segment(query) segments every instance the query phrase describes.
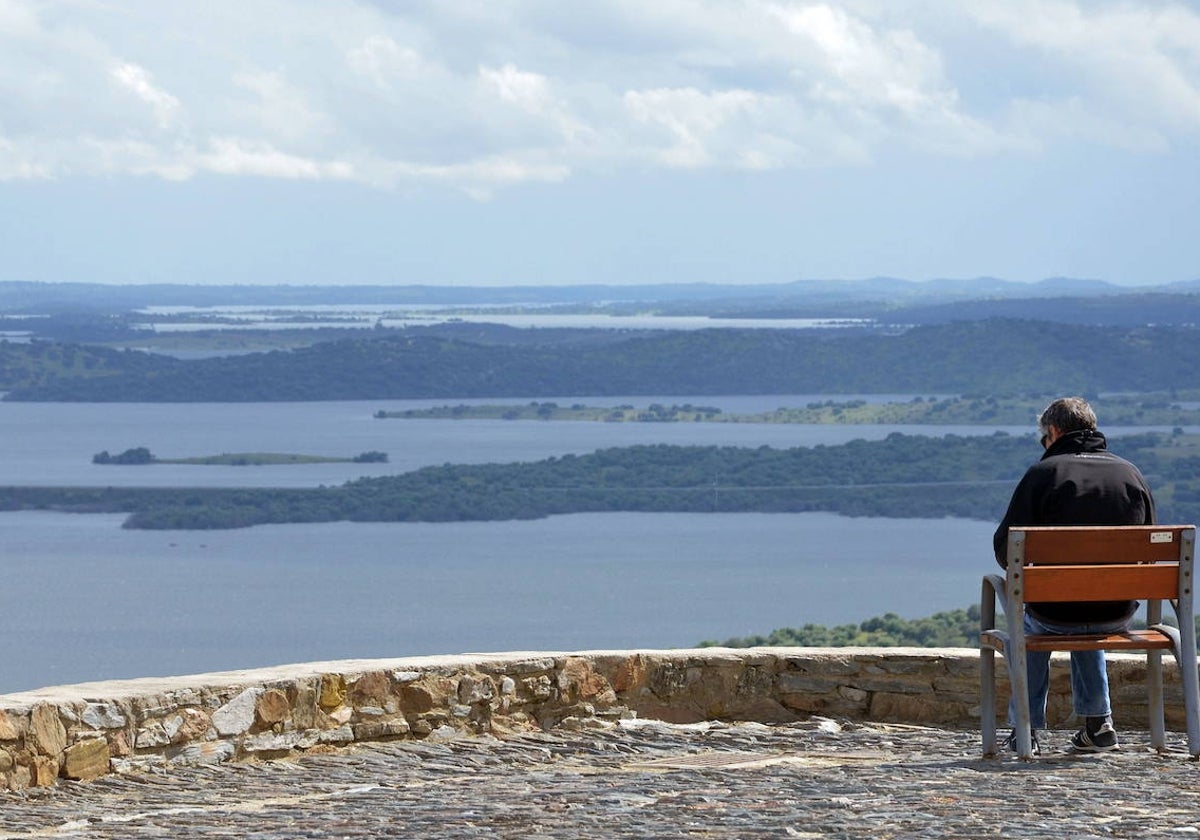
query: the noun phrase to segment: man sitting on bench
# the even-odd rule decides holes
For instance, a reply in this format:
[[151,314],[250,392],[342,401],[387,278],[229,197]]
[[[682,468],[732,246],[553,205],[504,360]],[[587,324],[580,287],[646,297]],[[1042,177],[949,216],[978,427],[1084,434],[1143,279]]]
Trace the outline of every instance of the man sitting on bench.
[[[1108,451],[1105,436],[1097,430],[1096,414],[1083,398],[1071,397],[1053,400],[1037,421],[1045,453],[1025,474],[1015,489],[1006,512],[993,538],[997,562],[1005,568],[1009,526],[1078,525],[1133,525],[1156,524],[1153,496],[1138,468]],[[1072,751],[1097,752],[1118,749],[1118,738],[1112,723],[1105,653],[1100,651],[1071,651],[1073,709],[1085,724],[1069,741]],[[1027,604],[1024,631],[1032,634],[1117,633],[1127,629],[1139,604],[1133,601]],[[1050,652],[1027,652],[1028,690],[1034,750],[1038,751],[1037,730],[1045,729]],[[1015,722],[1015,705],[1010,701],[1009,723]],[[1008,746],[1015,748],[1015,733],[1009,737]]]

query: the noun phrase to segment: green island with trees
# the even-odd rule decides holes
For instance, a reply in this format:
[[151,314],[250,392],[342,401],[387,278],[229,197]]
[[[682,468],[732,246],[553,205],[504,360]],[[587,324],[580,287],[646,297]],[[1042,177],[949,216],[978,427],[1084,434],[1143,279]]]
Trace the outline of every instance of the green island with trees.
[[157,464],[190,465],[253,466],[326,463],[382,463],[388,460],[386,452],[368,451],[349,458],[281,453],[223,453],[218,455],[168,459],[154,456],[147,447],[133,447],[113,456],[106,450],[93,456],[92,463],[100,465],[144,465]]
[[[171,529],[229,528],[271,523],[346,521],[486,521],[540,518],[558,514],[615,511],[662,512],[832,512],[844,515],[913,518],[959,517],[998,521],[1015,482],[1041,453],[1034,438],[997,432],[990,435],[937,437],[894,433],[879,441],[856,440],[840,445],[791,448],[649,445],[604,449],[592,453],[505,464],[446,464],[395,475],[360,478],[332,488],[242,488],[0,487],[0,510],[29,508],[130,513],[125,527]],[[1177,432],[1126,435],[1114,442],[1114,451],[1138,463],[1155,489],[1160,521],[1200,521],[1200,437]]]
[[[809,403],[803,408],[783,408],[757,413],[731,413],[709,406],[652,403],[641,408],[628,403],[614,406],[591,406],[577,402],[565,407],[553,402],[532,401],[524,404],[456,404],[398,411],[379,410],[374,415],[377,419],[512,420],[677,423],[698,422],[731,423],[931,425],[1031,425],[1053,396],[1022,396],[966,395],[943,397],[914,397],[907,401],[828,400]],[[1169,393],[1105,396],[1103,403],[1104,423],[1108,426],[1184,426],[1200,424],[1200,408],[1187,408]]]

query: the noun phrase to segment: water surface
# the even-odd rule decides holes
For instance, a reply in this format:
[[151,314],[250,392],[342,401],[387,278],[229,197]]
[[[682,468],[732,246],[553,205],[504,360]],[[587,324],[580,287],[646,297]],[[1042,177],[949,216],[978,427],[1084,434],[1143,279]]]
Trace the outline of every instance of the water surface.
[[0,512],[0,555],[5,558],[5,585],[0,596],[0,693],[98,679],[182,674],[318,660],[488,651],[679,647],[808,623],[845,624],[890,611],[912,619],[977,601],[980,575],[990,568],[991,523],[956,520],[851,519],[828,514],[583,514],[520,522],[456,523],[333,523],[266,526],[230,531],[127,531],[115,515]]

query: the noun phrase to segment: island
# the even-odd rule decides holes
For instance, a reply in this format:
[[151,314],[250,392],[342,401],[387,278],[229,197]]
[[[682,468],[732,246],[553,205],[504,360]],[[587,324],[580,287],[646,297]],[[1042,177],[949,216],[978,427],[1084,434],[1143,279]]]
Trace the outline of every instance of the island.
[[[783,513],[821,511],[853,516],[916,518],[958,517],[998,521],[1015,484],[1041,451],[1030,435],[993,434],[928,436],[893,433],[881,440],[781,449],[762,447],[647,445],[601,449],[589,454],[556,456],[533,462],[440,465],[398,474],[358,478],[338,486],[305,488],[0,487],[0,510],[41,509],[86,512],[127,512],[125,527],[157,529],[235,528],[261,524],[342,521],[367,522],[436,522],[516,520],[585,512],[740,512]],[[1122,435],[1117,451],[1138,464],[1154,488],[1160,521],[1200,521],[1200,436],[1175,432]]]
[[337,457],[276,453],[226,453],[208,456],[166,459],[155,457],[147,447],[133,447],[113,456],[106,450],[93,456],[92,463],[100,465],[134,465],[167,464],[235,466],[255,466],[293,464],[336,463],[382,463],[388,460],[386,452],[368,451],[352,457]]
[[[378,419],[497,420],[579,421],[618,423],[693,423],[844,424],[921,425],[1034,425],[1036,417],[1055,396],[1049,395],[1003,396],[990,395],[966,395],[958,396],[915,396],[906,401],[826,400],[791,408],[784,407],[760,413],[728,413],[711,406],[651,403],[641,408],[628,403],[614,406],[591,406],[577,402],[566,407],[553,402],[536,401],[520,404],[462,404],[396,411],[378,410],[373,416]],[[1132,395],[1106,395],[1103,399],[1104,420],[1107,426],[1187,426],[1200,424],[1200,410],[1164,392]]]

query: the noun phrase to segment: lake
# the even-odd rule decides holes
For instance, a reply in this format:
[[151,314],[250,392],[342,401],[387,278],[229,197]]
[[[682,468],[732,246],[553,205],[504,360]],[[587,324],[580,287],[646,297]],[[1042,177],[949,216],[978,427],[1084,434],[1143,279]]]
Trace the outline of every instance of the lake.
[[6,559],[1,618],[0,693],[98,679],[181,674],[328,659],[491,651],[682,647],[808,623],[843,624],[892,611],[911,618],[977,601],[980,576],[989,569],[991,522],[849,519],[829,514],[579,514],[534,521],[487,523],[336,523],[266,526],[230,531],[130,531],[119,528],[121,516],[0,512],[0,553]]
[[[0,512],[0,546],[5,580],[0,600],[0,693],[95,679],[192,673],[314,660],[526,649],[578,649],[686,646],[810,623],[852,623],[890,611],[912,618],[977,602],[980,575],[991,568],[991,523],[959,520],[850,519],[826,514],[586,514],[523,522],[318,524],[267,526],[229,531],[131,531],[120,529],[122,516]],[[448,462],[507,462],[642,443],[803,446],[885,437],[890,432],[1029,435],[1031,461],[1041,453],[1030,429],[1007,427],[788,426],[782,425],[376,420],[373,412],[437,405],[444,400],[246,404],[49,404],[0,402],[0,466],[5,484],[167,486],[314,486]],[[350,456],[370,449],[389,452],[390,463],[244,467],[92,465],[94,453],[147,445],[160,458],[259,451]],[[819,394],[736,398],[566,398],[555,402],[605,405],[690,402],[744,413],[823,400]],[[912,571],[936,571],[917,587]]]

